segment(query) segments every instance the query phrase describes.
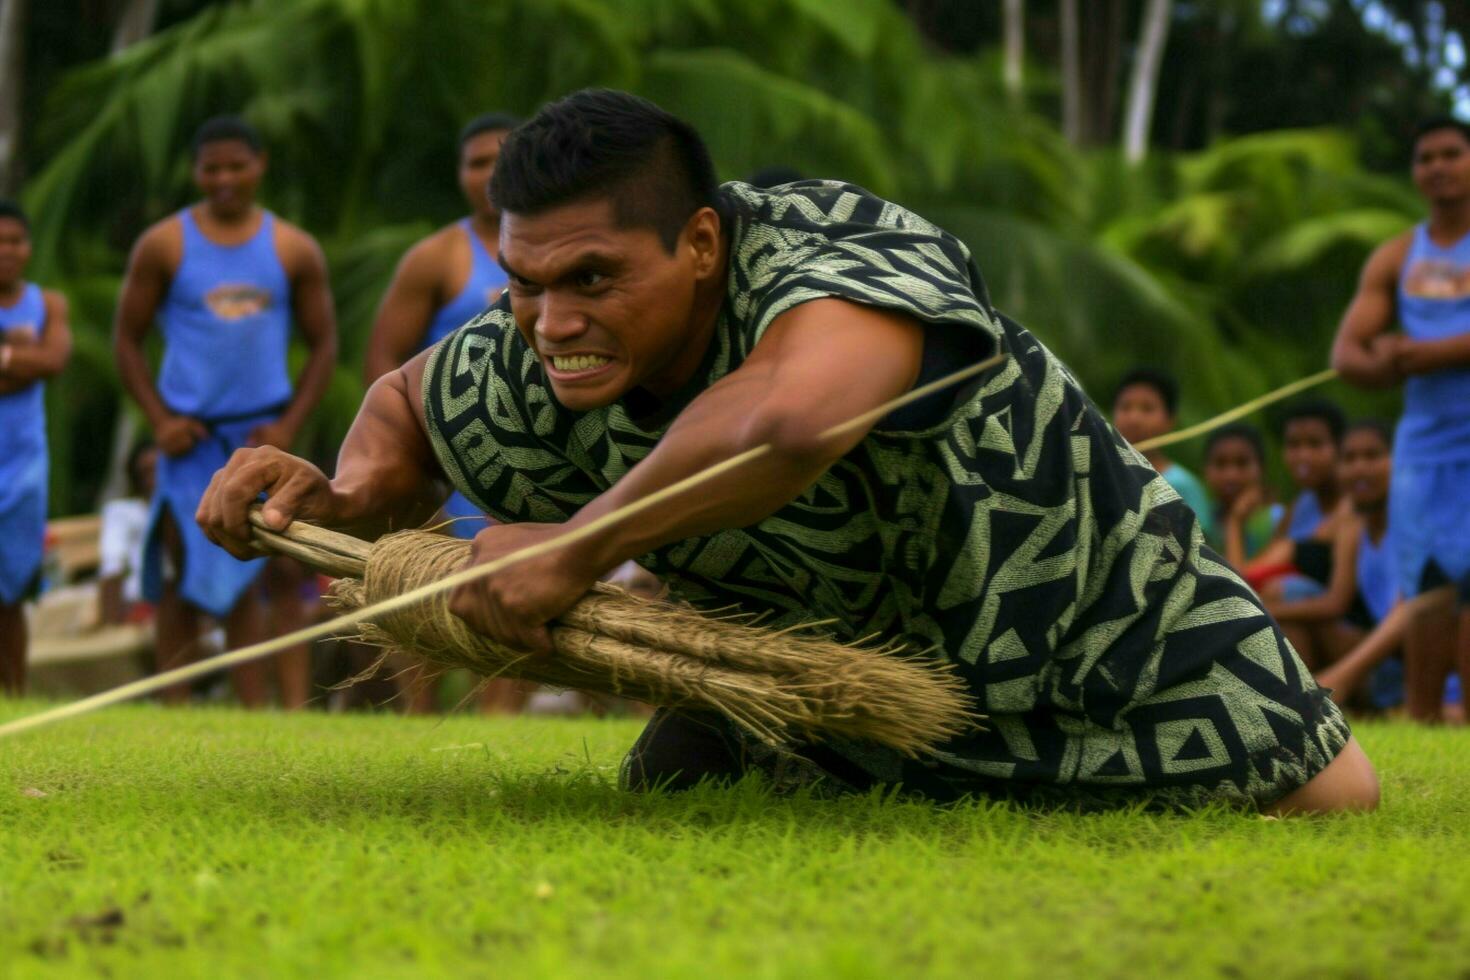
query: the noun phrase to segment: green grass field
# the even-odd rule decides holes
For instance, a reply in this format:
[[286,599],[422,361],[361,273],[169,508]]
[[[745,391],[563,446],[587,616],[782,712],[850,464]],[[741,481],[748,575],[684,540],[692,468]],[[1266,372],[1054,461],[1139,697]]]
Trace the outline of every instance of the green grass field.
[[[757,783],[663,797],[630,796],[615,789],[616,765],[638,722],[455,717],[442,722],[386,716],[273,715],[119,708],[0,744],[0,976],[177,976],[748,975],[771,976],[1005,975],[1470,976],[1470,732],[1363,724],[1358,735],[1384,775],[1385,805],[1375,816],[1279,821],[1221,811],[1190,815],[1045,813],[992,803],[944,809],[872,797],[836,800],[770,798]],[[5,719],[39,706],[0,704]]]

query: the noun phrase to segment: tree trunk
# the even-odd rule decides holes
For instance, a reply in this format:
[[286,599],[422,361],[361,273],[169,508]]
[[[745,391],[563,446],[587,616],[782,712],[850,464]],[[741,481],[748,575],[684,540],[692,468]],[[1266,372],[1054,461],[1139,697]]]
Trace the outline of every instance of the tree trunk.
[[1008,96],[1018,104],[1022,98],[1024,47],[1024,23],[1023,0],[1005,0],[1004,9],[1004,83]]
[[1080,129],[1081,142],[1092,145],[1104,143],[1113,138],[1126,5],[1124,0],[1090,0],[1079,7]]
[[1123,139],[1126,160],[1132,165],[1142,161],[1146,155],[1162,58],[1167,39],[1172,10],[1170,0],[1148,0],[1143,16],[1138,47],[1135,53]]
[[115,27],[111,48],[111,53],[116,54],[151,35],[155,23],[158,5],[158,0],[126,0]]
[[26,0],[0,0],[0,193],[8,196],[13,193],[18,183],[17,161],[20,133],[21,86],[23,75],[23,34],[26,9]]
[[1082,143],[1082,103],[1079,34],[1077,0],[1060,0],[1060,71],[1062,83],[1062,128],[1065,138],[1074,145]]

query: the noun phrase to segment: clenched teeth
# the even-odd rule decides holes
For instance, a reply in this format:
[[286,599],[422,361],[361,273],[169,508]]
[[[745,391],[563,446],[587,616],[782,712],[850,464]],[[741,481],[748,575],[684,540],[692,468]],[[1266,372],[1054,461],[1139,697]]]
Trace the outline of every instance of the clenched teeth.
[[570,372],[578,372],[590,370],[600,367],[610,362],[610,358],[594,355],[579,355],[567,357],[553,356],[551,359],[554,367],[559,371]]

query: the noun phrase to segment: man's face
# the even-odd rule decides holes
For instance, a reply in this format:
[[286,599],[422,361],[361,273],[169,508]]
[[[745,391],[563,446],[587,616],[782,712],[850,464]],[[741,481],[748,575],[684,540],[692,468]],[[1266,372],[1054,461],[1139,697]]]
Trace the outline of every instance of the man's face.
[[1208,451],[1203,474],[1206,485],[1212,496],[1223,506],[1228,507],[1240,493],[1250,486],[1260,482],[1262,478],[1261,462],[1252,444],[1244,438],[1231,436],[1220,439]]
[[210,142],[200,147],[195,158],[193,172],[195,183],[211,212],[223,219],[236,218],[248,213],[254,204],[257,191],[266,169],[265,156],[240,140],[229,139]]
[[1113,408],[1113,424],[1131,445],[1163,434],[1171,430],[1175,419],[1169,412],[1159,391],[1149,384],[1132,384],[1118,392]]
[[1420,192],[1430,203],[1453,203],[1470,197],[1470,143],[1457,129],[1447,128],[1430,131],[1419,138],[1415,145],[1412,167],[1412,178]]
[[508,130],[490,130],[472,136],[461,146],[458,173],[460,187],[471,209],[475,214],[489,217],[497,214],[489,197],[489,183],[504,140],[508,134]]
[[1380,433],[1366,428],[1352,431],[1344,439],[1339,470],[1340,479],[1355,508],[1363,511],[1383,506],[1389,492],[1391,469],[1391,450]]
[[15,218],[0,218],[0,288],[12,287],[23,279],[31,254],[31,245],[29,233],[23,224]]
[[1284,428],[1284,457],[1287,469],[1294,482],[1304,490],[1316,491],[1332,485],[1336,479],[1337,447],[1327,422],[1317,418],[1297,418],[1289,421]]
[[531,217],[506,212],[501,223],[500,258],[509,275],[511,307],[520,332],[537,353],[558,401],[577,412],[608,405],[640,385],[657,395],[669,394],[683,381],[671,373],[690,342],[697,285],[712,273],[709,259],[691,239],[704,211],[690,219],[672,254],[666,251],[656,231],[649,227],[618,227],[610,199],[599,198],[563,205]]

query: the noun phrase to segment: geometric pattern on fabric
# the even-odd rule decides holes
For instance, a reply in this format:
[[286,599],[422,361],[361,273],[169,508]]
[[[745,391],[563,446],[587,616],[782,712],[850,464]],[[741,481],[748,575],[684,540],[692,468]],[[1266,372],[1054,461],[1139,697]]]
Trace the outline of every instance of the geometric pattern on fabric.
[[637,415],[627,400],[580,414],[558,405],[535,354],[515,328],[507,297],[437,345],[425,371],[423,393],[433,450],[454,486],[498,521],[563,522],[644,459],[674,416],[711,383],[739,367],[774,318],[801,303],[827,296],[905,313],[924,325],[927,337],[967,337],[978,354],[1002,350],[1011,356],[986,374],[930,399],[933,420],[921,428],[878,427],[797,498],[760,523],[676,542],[639,559],[680,597],[702,606],[738,605],[778,627],[822,618],[841,639],[875,636],[951,661],[990,718],[984,730],[956,737],[918,767],[865,746],[830,743],[857,765],[939,796],[986,791],[992,783],[1175,789],[1269,802],[1319,772],[1346,742],[1347,727],[1248,587],[1205,545],[1198,521],[1174,490],[1114,431],[1068,371],[1034,335],[995,310],[965,245],[923,218],[844,182],[808,181],[768,192],[735,182],[720,189],[729,246],[728,293],[711,345],[690,384],[648,415]]

